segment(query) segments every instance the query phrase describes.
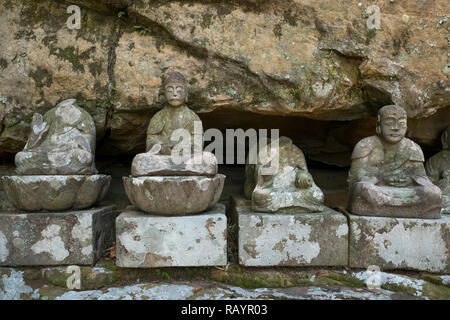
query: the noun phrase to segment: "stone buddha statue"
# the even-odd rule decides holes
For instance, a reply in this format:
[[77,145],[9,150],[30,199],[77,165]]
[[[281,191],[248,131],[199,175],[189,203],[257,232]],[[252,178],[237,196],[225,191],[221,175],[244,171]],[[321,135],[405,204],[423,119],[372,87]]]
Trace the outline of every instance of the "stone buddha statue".
[[442,134],[441,138],[442,146],[443,150],[437,154],[428,159],[426,163],[426,170],[431,180],[435,184],[442,190],[442,196],[443,204],[442,213],[450,213],[450,124]]
[[[163,81],[164,93],[168,104],[151,118],[147,131],[146,148],[146,153],[138,154],[134,159],[132,163],[132,175],[135,176],[176,174],[183,175],[190,175],[205,174],[211,176],[217,174],[217,161],[215,156],[211,153],[202,151],[203,132],[202,123],[199,117],[186,104],[188,100],[187,84],[184,76],[178,72],[172,72],[167,74]],[[175,163],[171,155],[174,147],[181,142],[177,139],[172,139],[174,135],[179,129],[183,129],[189,134],[190,138],[188,142],[189,156],[179,163]]]
[[405,137],[407,129],[407,114],[402,108],[395,105],[388,105],[379,110],[377,118],[376,136],[371,136],[360,141],[355,147],[352,154],[352,161],[348,179],[350,191],[349,206],[349,211],[354,214],[361,215],[391,217],[416,218],[440,218],[441,202],[441,190],[432,183],[426,174],[424,166],[424,157],[420,146]]
[[68,99],[61,102],[55,107],[44,114],[44,116],[38,113],[34,113],[31,125],[31,132],[24,149],[15,155],[16,170],[18,174],[37,175],[41,174],[48,175],[77,174],[93,174],[97,173],[95,166],[95,140],[96,136],[95,125],[90,115],[84,110],[78,107],[75,99]]
[[[164,93],[168,103],[165,107],[154,115],[150,121],[147,132],[146,152],[136,155],[132,162],[131,177],[123,177],[124,187],[130,202],[141,210],[147,213],[161,215],[188,215],[201,213],[211,208],[219,201],[224,184],[225,176],[217,173],[218,169],[217,160],[214,154],[202,151],[203,132],[200,118],[191,110],[187,106],[187,83],[183,75],[178,72],[169,72],[163,81]],[[188,152],[181,155],[177,151]]]
[[[311,175],[309,174],[304,156],[302,151],[292,143],[292,140],[287,137],[281,136],[278,141],[278,148],[272,148],[270,143],[266,148],[262,148],[259,152],[270,154],[268,150],[272,149],[273,152],[277,152],[268,157],[266,163],[261,162],[262,157],[258,155],[258,164],[246,164],[245,196],[252,199],[252,209],[259,212],[302,213],[320,212],[324,210],[323,202],[325,197],[322,192],[315,184]],[[273,161],[278,161],[278,165],[274,165]],[[264,172],[263,168],[268,169],[273,168]]]

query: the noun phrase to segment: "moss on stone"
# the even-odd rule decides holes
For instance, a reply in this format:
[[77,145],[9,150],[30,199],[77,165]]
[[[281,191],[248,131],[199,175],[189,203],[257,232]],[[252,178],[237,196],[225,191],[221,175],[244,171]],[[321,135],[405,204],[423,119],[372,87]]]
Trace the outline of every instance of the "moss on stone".
[[[81,290],[90,290],[102,288],[108,286],[110,286],[120,280],[121,280],[122,276],[119,272],[112,272],[108,268],[106,272],[102,270],[97,268],[87,267],[80,267],[80,278]],[[75,273],[68,273],[66,267],[56,267],[54,268],[46,268],[42,274],[43,279],[49,283],[55,286],[67,288],[67,280]]]
[[422,291],[424,296],[426,296],[432,299],[446,300],[450,299],[450,288],[444,285],[438,285],[431,283],[426,282],[423,287]]
[[29,73],[30,77],[34,79],[36,86],[41,88],[45,86],[45,87],[49,87],[52,85],[53,81],[52,72],[46,69],[39,66],[37,68]]
[[209,12],[205,12],[207,13],[203,14],[202,20],[200,24],[202,28],[210,28],[208,27],[212,24],[212,20],[213,14]]
[[374,29],[369,29],[366,33],[366,39],[365,43],[366,45],[370,45],[373,39],[375,38],[376,34],[376,30]]
[[429,274],[425,274],[421,276],[422,279],[433,284],[438,285],[443,285],[443,281],[441,277],[437,275]]
[[280,24],[276,24],[273,29],[273,32],[277,39],[280,40],[282,36],[282,25]]
[[0,69],[2,70],[7,68],[8,64],[7,62],[4,58],[0,58]]
[[366,285],[364,281],[360,280],[355,277],[345,274],[341,273],[329,272],[325,278],[324,276],[324,278],[337,281],[341,284],[346,286],[353,287],[362,288],[366,287]]
[[89,59],[91,54],[95,52],[96,48],[92,47],[86,50],[87,51],[80,52],[79,49],[72,46],[70,46],[63,48],[54,48],[49,52],[61,59],[71,63],[72,65],[72,70],[78,72],[84,73],[85,69],[83,61]]
[[91,74],[95,77],[99,76],[103,71],[103,65],[101,61],[97,61],[88,64],[88,68]]

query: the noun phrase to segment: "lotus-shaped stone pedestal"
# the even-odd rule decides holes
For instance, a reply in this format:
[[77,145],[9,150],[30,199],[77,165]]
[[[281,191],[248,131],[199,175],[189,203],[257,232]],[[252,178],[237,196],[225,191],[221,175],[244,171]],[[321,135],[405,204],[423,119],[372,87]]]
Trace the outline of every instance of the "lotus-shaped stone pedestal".
[[28,211],[37,211],[41,210],[52,211],[58,211],[72,209],[83,209],[91,207],[102,199],[106,194],[109,188],[111,177],[107,175],[95,174],[97,175],[29,175],[5,176],[1,178],[8,199],[17,209]]
[[225,179],[225,175],[217,174],[211,177],[203,176],[161,176],[123,177],[124,186],[128,197],[131,203],[144,212],[158,215],[179,216],[190,215],[203,212],[211,208],[219,201],[223,188]]

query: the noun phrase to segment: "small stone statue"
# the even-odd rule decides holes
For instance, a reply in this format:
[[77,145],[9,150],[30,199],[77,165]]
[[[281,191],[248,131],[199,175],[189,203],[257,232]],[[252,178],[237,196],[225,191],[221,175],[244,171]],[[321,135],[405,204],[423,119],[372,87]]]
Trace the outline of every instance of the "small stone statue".
[[7,176],[2,177],[3,185],[9,201],[18,209],[28,211],[37,211],[42,210],[57,211],[88,208],[97,203],[105,196],[109,188],[111,177],[107,175],[97,174],[95,163],[96,129],[92,117],[84,110],[78,106],[75,99],[68,99],[61,102],[43,115],[36,112],[33,116],[30,135],[23,151],[17,153],[15,159],[17,175]]
[[[278,156],[275,154],[270,157],[268,163],[262,163],[259,159],[257,164],[246,164],[245,196],[252,199],[252,209],[259,212],[307,213],[316,212],[320,212],[324,210],[323,202],[325,197],[322,192],[315,184],[311,175],[309,174],[304,156],[302,151],[292,143],[292,140],[286,137],[280,137],[278,143]],[[265,174],[262,169],[268,168],[278,159],[278,164],[272,174]],[[269,155],[271,144],[259,151],[264,152]],[[258,159],[263,158],[258,155]]]
[[168,103],[165,107],[154,115],[150,121],[147,131],[146,151],[150,151],[155,144],[162,145],[159,154],[170,155],[173,147],[177,144],[177,141],[172,141],[171,138],[175,130],[180,129],[187,129],[194,139],[194,125],[196,121],[202,130],[200,118],[186,105],[188,99],[187,84],[183,75],[178,72],[171,72],[164,78],[164,94]]
[[426,168],[428,175],[433,183],[437,185],[442,191],[442,196],[443,204],[442,213],[450,213],[450,124],[442,134],[441,138],[442,146],[443,150],[437,154],[428,159],[426,163]]
[[427,177],[424,166],[424,157],[420,146],[405,137],[407,129],[407,114],[402,108],[395,105],[387,105],[379,110],[377,118],[377,135],[366,138],[360,141],[355,147],[352,154],[352,162],[348,180],[350,189],[349,210],[352,214],[374,216],[413,218],[440,218],[441,202],[441,191]]
[[32,130],[24,149],[15,155],[16,170],[18,174],[36,175],[41,174],[50,175],[73,174],[93,174],[97,173],[95,166],[95,125],[90,115],[84,110],[78,107],[75,99],[67,99],[58,104],[57,106],[45,113],[44,117],[38,113],[34,113],[31,125]]
[[[165,96],[169,104],[154,115],[148,126],[146,146],[147,152],[136,155],[132,162],[131,177],[123,177],[126,192],[131,202],[144,212],[162,215],[186,215],[200,213],[210,208],[219,200],[223,187],[225,176],[218,173],[217,158],[211,153],[202,151],[203,132],[200,118],[191,110],[187,106],[187,83],[183,75],[178,72],[169,72],[163,82]],[[191,154],[174,161],[173,149],[181,142]],[[188,143],[173,138],[181,128],[189,137]]]
[[[132,163],[132,176],[160,175],[203,175],[214,176],[217,172],[217,161],[215,156],[211,153],[202,151],[202,135],[203,131],[201,121],[197,114],[188,108],[186,104],[188,96],[186,80],[182,74],[178,72],[171,72],[164,78],[164,92],[168,105],[154,115],[151,119],[147,130],[146,153],[138,154],[134,159]],[[175,131],[180,129],[184,129],[190,134],[190,151],[193,156],[181,163],[174,163],[171,156],[172,150],[179,142],[171,139]],[[196,132],[194,130],[197,125]]]

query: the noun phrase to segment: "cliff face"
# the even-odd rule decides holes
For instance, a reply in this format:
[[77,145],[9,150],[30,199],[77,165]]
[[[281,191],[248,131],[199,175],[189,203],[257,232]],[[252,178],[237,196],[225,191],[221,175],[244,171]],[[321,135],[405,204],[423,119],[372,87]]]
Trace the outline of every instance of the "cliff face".
[[[146,127],[150,117],[164,102],[160,93],[161,75],[169,68],[175,68],[184,73],[189,82],[190,106],[199,114],[207,128],[281,128],[281,134],[290,136],[309,158],[337,165],[348,165],[352,148],[359,139],[374,133],[374,115],[382,105],[394,103],[404,107],[409,117],[409,136],[423,146],[433,148],[439,145],[439,134],[450,121],[450,62],[448,51],[450,40],[447,17],[450,7],[447,1],[432,0],[379,2],[380,16],[380,29],[367,29],[367,22],[374,14],[365,12],[375,1],[331,0],[161,1],[140,0],[64,1],[50,1],[0,0],[0,118],[1,124],[0,151],[4,156],[22,149],[28,136],[32,113],[46,111],[63,99],[74,97],[93,116],[97,129],[99,155],[132,154],[144,150]],[[67,29],[67,8],[72,3],[81,7],[81,29]]]

